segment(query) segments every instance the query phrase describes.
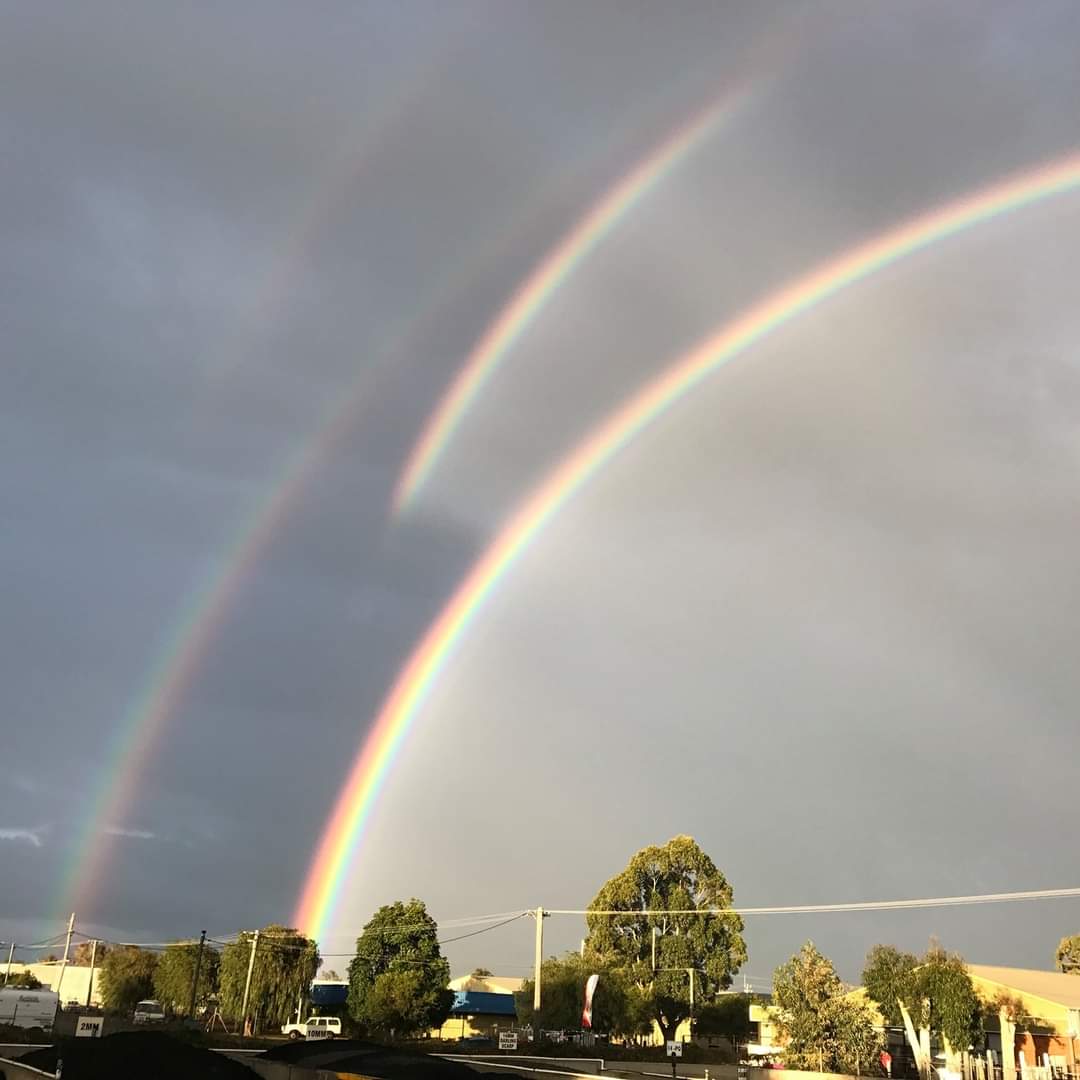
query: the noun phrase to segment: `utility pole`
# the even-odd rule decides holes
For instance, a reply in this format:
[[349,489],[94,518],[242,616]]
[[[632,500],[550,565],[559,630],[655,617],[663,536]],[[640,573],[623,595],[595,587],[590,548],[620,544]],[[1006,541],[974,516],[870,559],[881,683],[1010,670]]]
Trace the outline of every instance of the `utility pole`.
[[91,952],[90,967],[85,1004],[88,1008],[91,1003],[91,999],[96,958],[96,951],[98,942],[96,939],[91,942]]
[[247,1024],[247,1013],[250,989],[257,946],[260,931],[256,930],[253,935],[245,986],[242,1009],[242,1032],[246,1030]]
[[541,1007],[541,972],[543,952],[543,920],[546,916],[543,907],[538,907],[535,912],[536,926],[534,968],[534,995],[533,999],[534,1021],[534,1039],[539,1043],[539,1014]]
[[651,936],[651,965],[654,973],[657,967],[657,939],[660,933],[660,927],[653,926]]
[[189,1018],[193,1020],[195,1016],[195,1011],[197,991],[206,936],[206,931],[202,930],[197,954],[196,958],[191,990],[188,1013]]
[[14,941],[9,944],[9,951],[7,965],[5,971],[4,981],[3,985],[6,986],[10,976],[10,970],[13,960],[13,954],[15,946]]
[[66,938],[63,959],[64,966],[68,960],[71,941],[73,934],[75,919],[75,913],[71,913],[66,934]]
[[64,952],[61,965],[60,974],[54,991],[59,995],[69,956],[71,941],[73,934],[75,919],[75,912],[70,914],[66,935]]
[[693,1029],[694,1017],[695,995],[695,968],[688,968],[689,978],[689,1006],[690,1036],[692,1040],[694,1031]]

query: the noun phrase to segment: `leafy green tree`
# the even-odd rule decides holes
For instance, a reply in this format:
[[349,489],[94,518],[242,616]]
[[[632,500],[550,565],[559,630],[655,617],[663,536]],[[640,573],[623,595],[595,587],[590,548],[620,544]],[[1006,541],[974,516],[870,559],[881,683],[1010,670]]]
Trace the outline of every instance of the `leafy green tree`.
[[779,1008],[779,1028],[785,1040],[783,1051],[784,1063],[790,1068],[854,1074],[869,1068],[876,1060],[882,1046],[880,1034],[875,1030],[873,1014],[867,1003],[849,997],[831,962],[819,952],[810,941],[793,958],[776,970],[773,980],[773,1001]]
[[903,1026],[900,1005],[902,1000],[910,1009],[918,998],[916,971],[920,962],[914,954],[903,952],[890,945],[879,944],[873,947],[867,955],[862,976],[862,982],[869,996],[877,1005],[887,1025],[893,1027]]
[[96,949],[94,941],[81,942],[75,946],[69,962],[76,966],[84,966],[89,967],[92,959],[96,967],[101,967],[110,948],[105,942],[96,942]]
[[915,991],[922,1003],[921,1024],[940,1034],[957,1051],[963,1051],[981,1039],[981,1004],[963,961],[958,954],[949,954],[937,946],[932,946],[917,970],[917,982]]
[[11,973],[5,985],[10,988],[27,989],[32,990],[42,988],[42,983],[28,969],[17,973]]
[[1057,948],[1055,958],[1058,971],[1065,973],[1080,973],[1080,933],[1062,938]]
[[489,977],[493,975],[493,972],[486,968],[482,967],[478,967],[472,971],[471,975],[478,978]]
[[599,977],[593,1000],[592,1029],[623,1037],[639,1034],[642,1023],[641,996],[619,969],[606,967],[572,952],[561,958],[551,957],[541,965],[542,1004],[539,1017],[533,1011],[534,983],[527,979],[515,996],[516,1013],[520,1023],[541,1030],[573,1030],[581,1027],[586,982],[593,973]]
[[397,968],[380,973],[369,988],[362,1004],[362,1022],[371,1033],[387,1038],[407,1037],[432,1027],[432,997],[423,972],[418,969]]
[[[591,902],[585,955],[623,972],[647,1000],[649,1012],[667,1039],[672,1038],[679,1023],[690,1015],[690,969],[694,970],[696,1000],[706,1002],[728,986],[747,957],[741,918],[731,910],[733,891],[723,874],[690,836],[678,836],[662,846],[648,846],[634,855],[624,870],[609,880]],[[652,963],[655,936],[656,968]],[[597,913],[612,911],[621,913],[614,916]],[[679,912],[706,912],[710,914],[683,914]]]
[[154,995],[174,1013],[186,1016],[191,1000],[191,992],[197,962],[199,969],[199,982],[196,995],[196,1011],[218,993],[220,958],[218,951],[207,946],[203,948],[201,964],[198,960],[199,944],[187,942],[173,945],[162,951],[154,977]]
[[[381,906],[357,938],[356,953],[349,966],[349,1009],[354,1019],[374,1030],[384,1034],[392,1030],[398,1035],[441,1026],[449,1012],[454,997],[448,988],[450,974],[449,965],[441,953],[436,922],[428,913],[422,900],[415,898]],[[386,980],[375,994],[380,977],[391,973],[398,975],[411,972],[416,978]],[[406,1009],[401,996],[407,992],[415,994],[415,1001]]]
[[[259,931],[247,1011],[257,1031],[260,1026],[277,1026],[285,1022],[294,1010],[300,995],[307,992],[320,962],[316,943],[293,928],[272,924]],[[226,945],[221,954],[219,981],[219,1008],[225,1016],[242,1021],[244,991],[252,945],[252,932],[244,931],[236,942]]]
[[909,953],[900,952],[891,946],[877,945],[868,954],[862,982],[889,1025],[901,1025],[899,1001],[908,1009],[914,1026],[940,1034],[957,1052],[980,1042],[983,1008],[961,957],[955,954],[950,955],[937,944],[932,944],[921,961]]
[[705,1035],[713,1035],[726,1037],[734,1044],[747,1041],[752,1029],[749,1017],[750,1006],[758,1000],[753,994],[728,994],[720,996],[714,1001],[703,1006],[697,1013],[695,1028],[697,1033]]
[[152,997],[155,972],[158,964],[158,956],[147,950],[132,946],[118,946],[108,950],[101,967],[101,994],[105,1008],[118,1012],[127,1012],[133,1009],[138,1002]]

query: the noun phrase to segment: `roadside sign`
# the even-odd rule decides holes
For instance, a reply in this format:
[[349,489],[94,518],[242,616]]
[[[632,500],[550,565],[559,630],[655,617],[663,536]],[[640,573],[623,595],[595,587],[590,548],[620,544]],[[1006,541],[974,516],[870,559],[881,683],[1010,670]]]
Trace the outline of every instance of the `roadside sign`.
[[677,1057],[681,1058],[683,1055],[683,1043],[679,1041],[669,1040],[666,1043],[666,1054],[670,1057]]
[[306,1041],[313,1041],[328,1040],[333,1038],[335,1034],[333,1030],[325,1026],[308,1026],[306,1033]]
[[76,1029],[75,1033],[76,1037],[89,1037],[96,1038],[101,1037],[103,1025],[103,1016],[80,1016],[77,1021]]
[[518,1033],[515,1031],[499,1031],[498,1048],[501,1050],[517,1051],[518,1047]]

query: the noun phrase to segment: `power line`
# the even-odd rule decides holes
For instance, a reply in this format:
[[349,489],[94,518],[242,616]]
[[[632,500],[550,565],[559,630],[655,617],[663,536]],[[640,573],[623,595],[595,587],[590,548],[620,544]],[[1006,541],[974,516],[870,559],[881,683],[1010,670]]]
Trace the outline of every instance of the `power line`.
[[895,910],[973,905],[1080,897],[1080,887],[1072,888],[1036,890],[1018,892],[879,901],[852,902],[827,904],[734,908],[709,908],[674,910],[668,909],[651,910],[645,909],[603,910],[575,909],[545,909],[545,914],[609,917],[647,915],[663,916],[678,915],[707,915],[736,914],[742,916]]

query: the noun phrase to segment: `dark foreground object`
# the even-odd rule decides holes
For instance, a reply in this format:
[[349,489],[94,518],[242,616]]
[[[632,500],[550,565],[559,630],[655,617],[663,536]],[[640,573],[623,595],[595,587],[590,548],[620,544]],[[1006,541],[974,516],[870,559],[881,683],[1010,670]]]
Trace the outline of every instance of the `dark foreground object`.
[[65,1039],[57,1046],[42,1048],[20,1058],[20,1063],[51,1072],[55,1071],[58,1055],[63,1059],[63,1080],[122,1080],[129,1077],[150,1080],[256,1080],[256,1075],[245,1066],[218,1053],[188,1044],[161,1032],[123,1032],[101,1038]]
[[[481,1080],[483,1076],[506,1078],[506,1073],[478,1073],[464,1064],[426,1055],[397,1050],[364,1041],[335,1039],[327,1042],[300,1042],[284,1044],[259,1055],[265,1060],[284,1062],[301,1067],[358,1073],[387,1080]],[[68,1080],[65,1067],[64,1080]]]

